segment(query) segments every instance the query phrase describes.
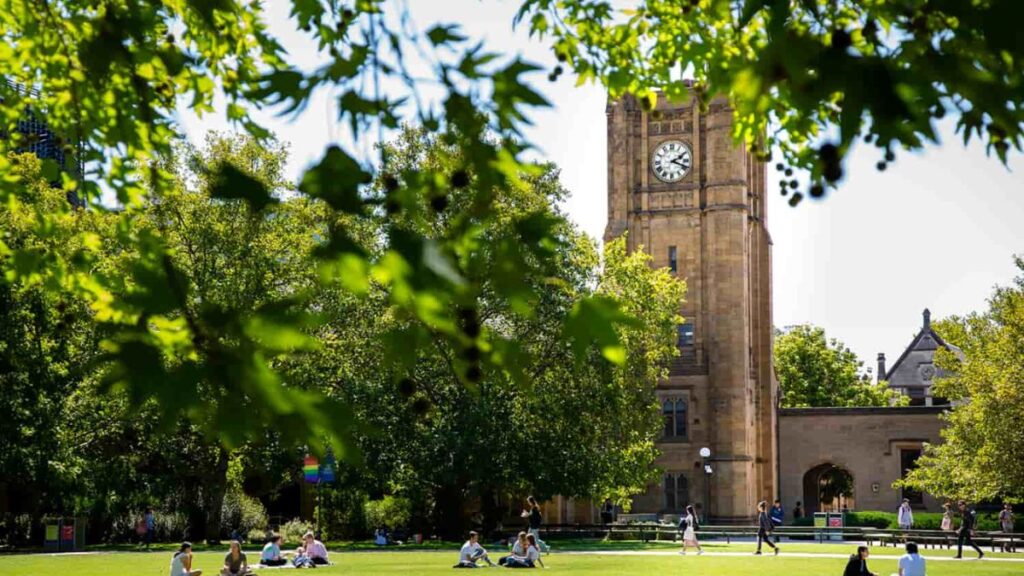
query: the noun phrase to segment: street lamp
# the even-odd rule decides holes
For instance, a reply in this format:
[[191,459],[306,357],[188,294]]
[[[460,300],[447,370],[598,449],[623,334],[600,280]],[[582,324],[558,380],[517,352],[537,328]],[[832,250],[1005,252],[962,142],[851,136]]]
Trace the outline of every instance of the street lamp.
[[708,447],[703,447],[699,450],[699,454],[702,458],[705,477],[704,487],[705,491],[704,506],[704,522],[706,525],[709,521],[710,513],[710,482],[713,470],[709,462],[711,451]]

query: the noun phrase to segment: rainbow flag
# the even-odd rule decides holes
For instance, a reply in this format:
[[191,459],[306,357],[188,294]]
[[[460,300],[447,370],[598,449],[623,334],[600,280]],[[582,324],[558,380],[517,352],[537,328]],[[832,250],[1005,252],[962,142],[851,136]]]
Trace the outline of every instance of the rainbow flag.
[[308,456],[304,458],[303,471],[304,478],[306,483],[318,483],[319,479],[319,464],[317,458],[312,456]]

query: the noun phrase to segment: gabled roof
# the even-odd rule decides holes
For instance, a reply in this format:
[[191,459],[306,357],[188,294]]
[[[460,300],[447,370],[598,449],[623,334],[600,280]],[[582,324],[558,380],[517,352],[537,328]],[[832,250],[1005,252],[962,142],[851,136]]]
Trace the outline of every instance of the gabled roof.
[[[886,373],[884,379],[888,381],[890,387],[901,388],[930,385],[932,377],[924,378],[919,373],[918,366],[932,364],[935,351],[941,347],[951,351],[959,357],[963,359],[963,352],[957,347],[944,341],[940,335],[932,328],[930,320],[930,311],[926,308],[923,312],[923,323],[921,329],[901,355]],[[932,375],[942,375],[933,370]]]

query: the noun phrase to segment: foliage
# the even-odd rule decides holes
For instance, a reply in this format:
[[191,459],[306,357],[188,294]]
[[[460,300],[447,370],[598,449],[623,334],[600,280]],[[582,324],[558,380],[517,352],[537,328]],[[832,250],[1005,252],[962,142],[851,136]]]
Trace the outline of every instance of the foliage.
[[[63,167],[49,160],[45,172],[96,210],[104,210],[101,183],[115,194],[119,210],[117,234],[92,240],[133,246],[118,275],[109,275],[58,254],[41,260],[22,247],[0,243],[5,270],[17,278],[69,276],[77,293],[91,305],[103,336],[104,392],[123,390],[135,409],[149,401],[164,427],[184,417],[231,448],[273,430],[304,441],[321,454],[329,443],[343,457],[353,422],[346,407],[320,389],[290,385],[274,368],[277,358],[313,344],[303,337],[316,319],[304,313],[315,291],[267,291],[259,301],[222,299],[208,305],[196,293],[202,275],[186,243],[174,236],[173,219],[149,220],[163,205],[183,202],[175,165],[175,108],[183,101],[200,113],[212,113],[215,96],[224,94],[228,119],[263,143],[271,136],[249,116],[253,108],[299,111],[320,88],[334,92],[353,141],[366,144],[376,127],[377,143],[406,116],[459,151],[460,168],[447,174],[429,169],[407,174],[383,153],[377,162],[332,144],[285,199],[262,166],[246,164],[236,157],[197,164],[194,175],[206,195],[225,202],[224,212],[248,204],[233,227],[232,248],[244,246],[248,227],[272,227],[282,211],[305,203],[325,216],[306,238],[317,250],[300,253],[302,270],[319,271],[318,286],[340,285],[356,297],[366,297],[372,283],[391,313],[402,319],[408,340],[378,340],[387,351],[385,371],[409,369],[403,358],[439,339],[455,350],[476,343],[478,368],[517,377],[528,352],[500,331],[468,334],[462,318],[479,312],[484,297],[529,320],[536,292],[521,279],[550,265],[550,246],[558,242],[551,221],[529,213],[517,215],[504,241],[486,246],[476,240],[496,219],[494,190],[515,186],[539,169],[520,160],[527,147],[519,138],[529,110],[548,104],[526,81],[537,67],[472,46],[456,27],[443,25],[421,31],[383,0],[361,0],[350,6],[316,0],[295,0],[291,14],[297,29],[315,39],[322,67],[298,70],[266,28],[261,3],[236,0],[169,2],[52,0],[41,7],[23,0],[0,1],[0,77],[0,115],[6,135],[4,149],[32,144],[35,136],[17,131],[17,121],[28,109],[45,119],[70,158]],[[420,230],[384,227],[372,250],[354,240],[366,223],[401,219],[428,205],[451,222],[444,236],[429,236]],[[608,362],[621,363],[614,325],[624,318],[609,305],[583,306],[588,322],[567,324],[571,337],[584,339],[583,326],[600,327]],[[408,72],[406,54],[427,54],[431,89],[441,88],[438,100],[421,99],[421,81]],[[0,158],[0,203],[15,201],[22,182],[6,159]],[[223,403],[202,401],[205,395],[246,398],[244,418],[225,418]],[[470,267],[486,252],[507,265],[476,275]],[[36,228],[45,229],[67,209],[40,215]],[[476,369],[457,372],[462,384],[477,385]],[[451,210],[447,198],[457,189],[467,201]]]
[[[1024,136],[1024,46],[1013,23],[1024,16],[1024,6],[1011,0],[981,2],[842,0],[775,1],[771,0],[644,0],[620,12],[609,2],[525,0],[518,16],[537,37],[549,38],[556,55],[584,81],[596,80],[606,85],[612,97],[633,93],[650,110],[657,89],[676,101],[692,97],[706,110],[719,95],[733,108],[735,137],[767,160],[773,147],[781,150],[785,164],[811,172],[810,195],[817,197],[843,177],[843,159],[856,140],[880,148],[879,170],[884,170],[897,148],[918,149],[937,140],[934,122],[949,112],[958,114],[957,127],[965,142],[976,136],[1005,163],[1011,146],[1020,151]],[[779,163],[786,177],[781,183],[784,194],[798,186],[790,167]],[[798,203],[804,194],[795,192],[790,203]]]
[[221,517],[221,534],[235,534],[244,535],[265,530],[268,525],[268,519],[266,511],[261,502],[257,499],[245,494],[239,487],[228,490],[223,499]]
[[[316,301],[324,322],[315,333],[323,347],[281,363],[282,372],[299,385],[325,389],[355,409],[355,417],[368,426],[356,434],[366,465],[347,480],[374,499],[393,494],[410,500],[412,528],[423,529],[429,523],[455,535],[468,520],[463,515],[466,502],[478,502],[487,524],[500,519],[499,499],[532,493],[543,499],[554,495],[589,496],[644,490],[656,455],[653,442],[658,426],[653,391],[675,350],[674,337],[684,286],[664,271],[653,271],[643,252],[627,255],[621,241],[609,245],[602,271],[593,242],[564,219],[556,204],[564,195],[554,167],[545,165],[522,175],[518,184],[492,190],[494,216],[458,254],[467,281],[483,287],[476,310],[460,308],[460,328],[474,337],[457,344],[423,334],[409,316],[389,313],[386,295],[372,285],[366,298],[356,298],[342,289],[320,291]],[[385,151],[399,175],[415,178],[429,170],[451,179],[464,165],[460,149],[422,130],[408,129]],[[422,233],[431,239],[449,237],[462,223],[425,202],[383,225],[390,235]],[[599,314],[615,315],[620,307],[633,318],[620,324],[614,340],[601,332],[601,323],[587,324],[586,306],[600,306]],[[535,242],[546,256],[509,259],[503,245]],[[461,189],[447,194],[448,205],[456,210],[475,201],[473,190]],[[504,356],[515,371],[491,369],[480,360],[490,352]],[[404,343],[401,355],[375,344],[382,339]],[[533,235],[537,225],[555,231],[551,242]],[[622,356],[622,367],[601,360],[609,355]],[[372,250],[379,236],[369,232],[363,241]],[[512,300],[500,297],[499,290],[517,294]],[[532,309],[527,317],[518,312],[523,306]],[[567,321],[585,325],[567,329]],[[511,269],[530,271],[512,276]],[[467,374],[475,384],[463,385]]]
[[297,518],[291,520],[280,526],[276,533],[282,537],[283,541],[282,546],[289,545],[298,545],[302,543],[302,539],[305,533],[313,530],[312,524]]
[[861,373],[862,363],[850,349],[836,339],[827,339],[824,329],[809,325],[798,325],[776,334],[774,345],[774,362],[782,393],[782,407],[822,407],[885,406],[905,404],[909,399],[889,388],[885,382],[873,383],[869,375]]
[[364,506],[367,525],[374,528],[384,527],[393,530],[406,527],[411,517],[410,503],[407,499],[388,495],[379,500],[371,500],[366,502]]
[[963,349],[963,358],[942,349],[936,354],[936,363],[945,374],[933,385],[933,394],[951,400],[954,408],[943,416],[942,444],[927,446],[917,466],[901,484],[946,497],[974,501],[998,499],[1013,502],[1024,500],[1024,444],[1021,439],[1024,428],[1024,257],[1014,259],[1021,274],[1011,285],[997,288],[988,301],[988,309],[961,317],[954,316],[935,323],[945,340]]

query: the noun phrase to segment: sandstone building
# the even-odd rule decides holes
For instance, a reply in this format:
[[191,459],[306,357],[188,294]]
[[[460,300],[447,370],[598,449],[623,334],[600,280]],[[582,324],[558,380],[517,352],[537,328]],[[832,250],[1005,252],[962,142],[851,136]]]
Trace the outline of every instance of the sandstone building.
[[[765,165],[732,141],[732,113],[724,100],[713,101],[705,114],[694,101],[679,105],[660,97],[654,109],[646,112],[633,97],[608,103],[608,223],[605,241],[627,233],[628,249],[643,249],[652,255],[654,265],[667,267],[687,281],[688,291],[680,310],[686,322],[679,327],[678,343],[681,355],[657,390],[664,420],[659,467],[665,471],[662,482],[634,500],[634,513],[678,513],[686,502],[710,502],[710,517],[717,522],[746,522],[753,516],[753,503],[776,492],[776,411],[777,389],[772,362],[771,279],[771,241],[766,228]],[[701,458],[700,448],[710,448],[710,459]],[[705,463],[711,467],[710,483],[706,485]]]

